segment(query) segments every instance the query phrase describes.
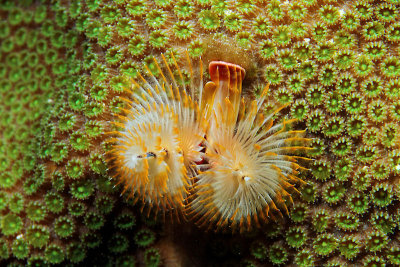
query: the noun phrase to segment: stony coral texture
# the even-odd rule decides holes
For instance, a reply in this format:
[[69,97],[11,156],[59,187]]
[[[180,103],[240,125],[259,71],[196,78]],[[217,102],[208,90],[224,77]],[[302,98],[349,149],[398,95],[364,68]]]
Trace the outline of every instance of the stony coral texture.
[[[202,265],[219,264],[254,266],[295,264],[305,266],[328,264],[333,266],[399,264],[399,171],[400,157],[398,145],[400,66],[399,60],[400,22],[398,0],[320,1],[313,0],[293,1],[191,1],[145,0],[26,1],[2,1],[0,5],[1,74],[1,188],[0,197],[1,223],[0,256],[6,264],[55,264],[65,261],[76,264],[86,262],[132,266],[135,262],[153,266],[174,262],[190,265],[184,255],[189,255]],[[312,171],[300,173],[298,177],[308,182],[302,188],[300,197],[293,199],[294,205],[286,222],[270,224],[252,237],[233,237],[197,234],[207,240],[194,250],[186,232],[169,244],[173,247],[186,242],[173,257],[161,248],[168,229],[151,231],[159,227],[150,220],[141,218],[137,207],[132,208],[118,196],[122,188],[113,188],[108,176],[103,154],[110,147],[103,143],[112,115],[127,104],[119,97],[129,97],[124,90],[145,64],[153,71],[157,69],[153,57],[164,53],[168,62],[172,62],[171,53],[178,55],[186,48],[192,58],[200,57],[228,61],[238,64],[249,57],[254,64],[252,71],[248,71],[244,96],[258,99],[260,95],[259,84],[271,83],[269,100],[289,105],[280,114],[294,114],[299,120],[299,129],[306,127],[312,132],[315,160],[309,167]],[[234,52],[221,46],[216,54],[209,51],[215,41],[242,46],[245,55],[232,60]],[[90,257],[94,248],[102,252]],[[111,231],[116,235],[104,234]]]

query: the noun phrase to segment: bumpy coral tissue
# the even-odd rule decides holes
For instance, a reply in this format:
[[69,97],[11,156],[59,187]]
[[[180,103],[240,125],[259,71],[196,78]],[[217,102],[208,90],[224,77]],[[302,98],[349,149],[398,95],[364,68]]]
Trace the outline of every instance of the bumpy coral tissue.
[[3,0],[0,4],[0,266],[74,265],[79,266],[267,266],[273,265],[324,266],[400,266],[399,228],[400,168],[399,130],[400,114],[400,2],[396,0],[353,0],[349,1],[313,0],[176,0],[75,0]]

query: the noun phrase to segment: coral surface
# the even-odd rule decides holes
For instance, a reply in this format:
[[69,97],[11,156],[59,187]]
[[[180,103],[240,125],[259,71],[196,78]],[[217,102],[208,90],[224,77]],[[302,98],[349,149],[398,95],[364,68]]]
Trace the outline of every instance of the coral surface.
[[[349,1],[314,0],[292,1],[260,0],[199,0],[195,1],[145,0],[62,0],[2,0],[0,7],[0,265],[17,266],[40,266],[56,264],[76,266],[257,266],[284,265],[371,266],[400,265],[400,150],[399,146],[400,98],[400,1],[365,0]],[[314,160],[297,176],[307,183],[298,188],[301,194],[294,195],[288,216],[253,231],[240,234],[205,232],[190,222],[176,222],[150,215],[121,194],[123,186],[115,186],[104,154],[110,150],[107,133],[114,116],[126,108],[127,89],[147,68],[153,73],[158,73],[154,57],[160,62],[162,53],[169,64],[184,64],[186,51],[193,61],[202,59],[206,67],[211,60],[221,60],[245,67],[246,77],[243,82],[243,95],[250,100],[260,100],[265,85],[270,82],[270,90],[263,108],[267,115],[278,106],[286,105],[275,120],[297,119],[294,129],[306,129],[314,149],[306,155]],[[204,72],[204,81],[210,80],[209,74]],[[189,73],[182,71],[182,77],[189,77]]]

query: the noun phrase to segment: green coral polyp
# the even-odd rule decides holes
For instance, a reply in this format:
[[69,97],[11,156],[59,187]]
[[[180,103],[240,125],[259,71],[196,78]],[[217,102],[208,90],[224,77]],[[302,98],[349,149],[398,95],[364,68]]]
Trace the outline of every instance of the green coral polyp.
[[376,101],[372,101],[368,106],[368,117],[374,122],[381,122],[385,120],[387,116],[387,110],[383,101],[378,100]]
[[72,216],[76,216],[77,217],[81,216],[85,213],[86,209],[85,205],[83,203],[79,202],[78,202],[72,201],[74,202],[70,202],[68,206],[68,211]]
[[259,16],[254,20],[253,25],[253,29],[256,34],[262,36],[267,36],[270,31],[270,28],[269,23],[266,17],[262,16]]
[[115,218],[113,222],[114,226],[122,230],[123,229],[131,229],[136,223],[136,218],[132,213],[127,211],[122,213],[117,217]]
[[188,18],[192,15],[194,10],[193,3],[187,0],[181,0],[175,5],[174,10],[174,11],[178,18]]
[[397,121],[400,121],[400,104],[396,103],[394,103],[391,107],[390,111],[391,113],[390,112],[391,117]]
[[398,58],[394,57],[386,57],[381,64],[380,69],[383,75],[389,78],[393,77],[397,77],[400,73],[400,62]]
[[[311,146],[313,149],[309,151],[310,155],[315,156],[319,156],[325,153],[326,147],[326,146],[323,140],[321,139],[317,139],[317,138],[312,141]],[[310,127],[309,125],[308,127]]]
[[393,232],[396,226],[393,216],[383,211],[376,211],[371,217],[374,228],[386,234],[394,233]]
[[61,263],[64,259],[65,252],[63,250],[60,246],[53,244],[49,246],[48,246],[45,251],[45,257],[48,262],[54,264]]
[[358,16],[350,12],[348,12],[341,17],[341,26],[347,30],[351,31],[357,29],[360,25],[360,20]]
[[313,165],[312,173],[317,180],[325,181],[326,180],[330,177],[330,168],[329,163],[328,163],[324,161],[315,161]]
[[78,199],[86,199],[92,195],[94,190],[94,186],[90,180],[87,180],[81,179],[72,183],[70,188],[70,192],[72,195],[74,197]]
[[366,40],[375,40],[379,38],[384,32],[384,25],[379,22],[375,21],[376,22],[370,22],[365,25],[363,31],[363,35]]
[[112,198],[108,196],[104,195],[105,196],[100,196],[96,198],[95,205],[98,211],[103,214],[107,214],[111,212],[114,206],[115,200]]
[[376,16],[381,20],[384,22],[390,22],[395,20],[398,15],[397,11],[396,13],[396,8],[395,6],[388,3],[382,3],[375,11]]
[[80,159],[72,159],[67,163],[66,168],[66,172],[69,177],[73,179],[76,179],[81,178],[84,172],[84,165]]
[[329,224],[331,218],[327,210],[326,209],[322,209],[314,213],[312,222],[315,230],[318,232],[322,232],[326,230]]
[[367,242],[366,246],[370,251],[375,252],[380,251],[385,247],[388,242],[388,238],[386,234],[382,232],[378,231],[373,231],[369,233],[368,232],[366,240]]
[[390,26],[387,32],[389,32],[388,33],[387,37],[389,41],[396,43],[398,43],[400,40],[400,23],[395,23]]
[[386,96],[391,99],[395,99],[400,96],[400,80],[398,79],[391,79],[387,84],[385,90],[385,96]]
[[[84,111],[85,115],[89,118],[94,118],[100,116],[104,111],[105,107],[104,103],[98,102],[90,102],[86,104],[86,107]],[[81,134],[86,140],[86,136],[85,133],[78,133]],[[90,145],[90,143],[86,143],[89,145]]]
[[305,243],[307,239],[307,235],[305,229],[301,227],[294,227],[290,228],[286,235],[286,240],[290,247],[298,248],[300,247]]
[[333,65],[329,64],[328,64],[321,70],[318,78],[321,84],[328,86],[332,85],[336,80],[337,78],[337,73],[336,69]]
[[340,183],[332,182],[330,184],[329,182],[323,190],[323,196],[326,202],[330,204],[335,204],[341,200],[344,196],[346,192],[346,190],[344,186]]
[[194,58],[198,58],[203,55],[203,54],[205,51],[205,47],[202,41],[198,39],[196,39],[191,42],[188,47],[188,52],[190,56],[190,57]]
[[38,201],[34,201],[27,204],[26,211],[27,217],[31,220],[37,222],[41,221],[45,218],[47,213],[46,208],[44,204]]
[[75,224],[72,218],[71,218],[64,216],[56,219],[54,223],[54,230],[57,235],[62,238],[66,238],[70,236],[74,233],[75,229]]
[[85,99],[86,101],[85,96],[79,93],[75,93],[70,95],[68,100],[70,107],[74,110],[79,111],[83,109],[84,107]]
[[351,259],[355,258],[360,251],[361,247],[358,240],[353,236],[346,236],[340,241],[339,248],[340,253],[347,259]]
[[332,44],[328,42],[322,42],[316,47],[315,51],[315,55],[318,61],[325,62],[331,59],[332,59],[333,55],[334,55],[335,51]]
[[[224,19],[224,24],[227,29],[232,32],[236,32],[236,31],[240,30],[243,24],[242,17],[242,15],[235,13],[230,13],[232,14],[228,14]],[[254,25],[253,27],[255,27]]]
[[359,219],[357,215],[354,215],[348,212],[338,212],[340,213],[336,214],[334,220],[338,228],[339,228],[345,231],[352,231],[356,229],[359,225]]
[[276,85],[282,82],[282,73],[278,67],[274,65],[269,65],[271,66],[267,66],[265,72],[265,79],[271,83],[271,85]]
[[292,39],[291,37],[290,30],[287,26],[279,26],[274,30],[273,35],[273,37],[276,43],[282,46],[286,45],[290,43]]
[[[307,100],[314,106],[317,106],[322,103],[323,99],[324,99],[323,88],[322,86],[310,86],[307,91],[306,96]],[[319,110],[316,110],[315,113],[320,113]]]
[[369,200],[367,195],[361,194],[360,191],[349,196],[348,200],[347,198],[347,203],[350,209],[354,212],[358,214],[362,214],[366,212],[369,206]]
[[150,33],[149,42],[152,47],[156,48],[160,48],[164,47],[167,43],[169,39],[167,33],[162,30],[155,30]]
[[216,13],[211,10],[202,10],[198,15],[199,23],[202,28],[206,30],[216,30],[220,25],[220,19],[217,13]]
[[11,247],[12,253],[17,259],[22,259],[26,258],[29,254],[30,251],[29,246],[26,241],[22,238],[18,239],[15,239],[13,242]]
[[63,161],[61,160],[65,159],[68,154],[68,147],[64,142],[60,142],[52,145],[50,153],[50,155],[53,161],[57,163]]
[[337,155],[340,156],[344,156],[348,154],[351,151],[352,147],[352,143],[350,139],[345,137],[341,137],[338,139],[336,139],[332,145],[332,152]]
[[373,59],[380,59],[385,56],[387,52],[387,48],[385,44],[381,41],[377,41],[375,42],[370,42],[365,46],[364,50],[367,54],[369,56]]
[[161,261],[161,256],[159,252],[156,248],[150,248],[145,250],[144,259],[145,266],[153,267],[158,266],[159,266]]
[[351,159],[347,158],[343,158],[338,161],[335,166],[335,174],[336,178],[340,181],[347,181],[353,169],[354,165]]
[[301,101],[296,101],[291,108],[291,113],[293,117],[299,120],[301,120],[305,118],[308,111],[308,107],[305,101],[303,100]]
[[64,200],[62,196],[60,194],[52,192],[50,192],[46,194],[45,200],[46,202],[46,206],[47,206],[49,211],[56,214],[61,212],[64,208]]
[[267,59],[272,58],[275,54],[277,50],[276,46],[275,46],[274,42],[273,42],[269,40],[265,40],[261,42],[259,46],[259,51],[260,55],[263,59]]
[[351,50],[340,50],[335,56],[335,62],[338,68],[343,69],[347,69],[351,67],[353,65],[355,56],[354,57],[354,52]]
[[166,23],[167,16],[165,12],[165,11],[158,9],[154,10],[153,10],[146,15],[146,24],[150,27],[156,29],[157,29],[164,25],[165,21]]
[[23,224],[22,219],[18,216],[12,213],[9,213],[1,219],[1,229],[3,234],[7,236],[16,234],[17,233],[22,229]]
[[86,122],[85,127],[85,133],[89,136],[87,137],[94,138],[99,136],[103,133],[104,129],[102,122],[94,120],[90,120]]
[[77,242],[72,242],[74,243],[70,243],[67,248],[67,258],[73,263],[77,263],[83,261],[86,255],[86,250],[82,244]]
[[333,92],[328,94],[327,95],[325,99],[325,106],[327,110],[331,113],[338,113],[342,108],[343,99],[341,95],[337,93]]
[[84,132],[79,131],[74,133],[70,135],[70,143],[73,149],[74,149],[78,151],[84,151],[88,149],[89,149],[90,144],[89,140],[85,134]]
[[104,219],[103,215],[99,214],[95,212],[90,212],[86,214],[84,218],[85,224],[89,229],[96,230],[101,228],[104,224]]
[[109,250],[115,253],[119,253],[123,252],[127,250],[129,245],[129,242],[127,237],[119,233],[117,233],[113,235],[109,241]]
[[297,64],[296,58],[292,55],[292,51],[288,50],[281,50],[279,53],[279,62],[282,67],[287,70],[290,70],[294,68]]
[[71,113],[67,113],[63,115],[62,115],[59,121],[59,127],[60,131],[65,132],[63,131],[68,131],[74,128],[75,124],[76,126],[77,119],[75,115]]
[[180,21],[173,26],[173,30],[176,37],[180,40],[186,40],[190,38],[193,34],[194,33],[193,29],[193,25],[188,22],[184,21]]
[[331,234],[322,234],[317,237],[317,238],[313,243],[313,247],[316,253],[323,256],[327,255],[331,253],[337,248],[338,244],[337,239]]
[[352,114],[357,114],[362,112],[365,107],[365,100],[361,96],[356,93],[352,93],[349,97],[347,97],[345,105],[346,111],[347,111]]
[[134,239],[136,244],[141,247],[146,247],[152,244],[155,240],[155,235],[151,230],[147,229],[144,229],[140,230],[135,234]]
[[99,174],[103,174],[105,173],[107,169],[107,165],[106,164],[103,156],[97,153],[95,153],[90,156],[89,165],[94,172]]
[[[299,42],[295,44],[294,49],[294,53],[298,59],[304,61],[310,59],[313,53],[313,51],[310,46],[307,42]],[[299,68],[306,74],[311,72],[306,70],[308,65],[305,67]],[[308,62],[302,62],[302,64],[306,63],[311,64],[314,62],[310,61]],[[313,69],[315,69],[314,65],[312,65],[313,67]]]
[[117,21],[119,16],[120,16],[119,12],[116,8],[109,5],[107,5],[103,7],[101,11],[101,16],[103,19],[105,23],[112,23]]
[[306,207],[305,205],[300,203],[300,204],[294,206],[292,210],[291,211],[290,215],[291,219],[295,222],[301,222],[305,220],[307,214],[306,211]]
[[81,236],[81,241],[85,243],[89,248],[95,248],[99,246],[102,241],[101,236],[97,233],[89,232],[82,235]]
[[378,184],[373,187],[371,191],[371,201],[376,205],[381,207],[385,207],[389,205],[393,200],[393,195],[392,188],[387,185],[388,184],[383,183],[382,184]]
[[282,244],[276,244],[272,245],[268,252],[268,257],[273,264],[280,264],[278,265],[285,263],[288,259],[288,253],[287,251]]
[[271,18],[274,20],[280,20],[284,15],[284,13],[279,2],[279,1],[274,0],[269,3],[268,7],[270,14]]
[[320,8],[322,9],[319,10],[319,14],[323,21],[329,25],[335,24],[338,21],[339,17],[339,12],[337,7],[331,5],[327,5]]
[[364,117],[360,115],[355,115],[357,116],[352,116],[348,122],[347,123],[347,130],[350,135],[355,137],[361,135],[365,127],[366,123],[366,121]]
[[330,137],[337,136],[343,131],[344,125],[344,120],[342,117],[336,116],[332,116],[332,117],[328,119],[325,123],[325,134]]
[[[21,212],[24,207],[24,198],[22,194],[20,193],[13,193],[10,197],[8,201],[8,206],[11,211],[15,213],[17,213]],[[2,210],[1,206],[3,206],[0,203],[0,210]],[[1,203],[1,199],[0,201]]]
[[[0,174],[0,187],[5,189],[13,187],[14,185],[17,181],[16,177],[12,176],[10,172],[4,172]],[[14,158],[15,160],[15,157]]]
[[391,246],[389,251],[387,253],[387,257],[390,263],[394,265],[399,265],[400,263],[400,249],[396,246]]
[[389,178],[389,173],[390,171],[387,165],[386,161],[382,160],[377,160],[372,164],[371,169],[374,173],[374,178],[376,178],[376,180],[385,180]]
[[27,241],[32,247],[37,248],[41,248],[45,246],[48,242],[50,235],[48,228],[44,226],[38,225],[32,225],[27,228],[26,233],[26,237]]

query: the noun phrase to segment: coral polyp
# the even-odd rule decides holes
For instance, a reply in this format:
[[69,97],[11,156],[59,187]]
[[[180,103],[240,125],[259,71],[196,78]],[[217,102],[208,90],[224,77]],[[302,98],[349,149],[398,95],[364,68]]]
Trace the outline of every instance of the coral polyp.
[[296,120],[283,120],[273,126],[273,118],[284,106],[267,115],[263,115],[263,105],[267,96],[269,85],[265,87],[259,99],[246,103],[240,96],[244,74],[240,67],[222,62],[211,62],[210,67],[210,75],[214,86],[218,89],[213,97],[212,120],[210,129],[207,133],[205,156],[208,162],[208,166],[202,166],[206,169],[199,172],[194,188],[194,194],[190,203],[191,210],[200,225],[214,226],[218,229],[228,227],[235,231],[246,231],[277,216],[282,216],[282,212],[288,214],[287,203],[292,202],[291,194],[297,191],[293,184],[303,181],[295,176],[301,168],[296,162],[300,157],[291,155],[295,152],[307,149],[304,145],[308,140],[304,136],[305,131],[288,130],[289,125]]
[[204,132],[199,120],[199,107],[193,100],[195,86],[193,78],[187,92],[182,72],[173,58],[179,79],[176,78],[163,55],[163,62],[166,67],[165,75],[158,62],[154,59],[160,79],[155,76],[148,67],[148,77],[147,81],[141,74],[139,82],[133,81],[133,88],[127,90],[133,99],[124,99],[128,107],[122,109],[125,115],[116,115],[121,121],[114,123],[117,130],[109,132],[116,137],[109,140],[115,144],[110,152],[109,160],[112,161],[113,175],[124,187],[123,192],[129,192],[128,196],[141,201],[150,207],[156,206],[157,211],[180,210],[188,193],[187,189],[191,183],[189,177],[194,172],[193,163],[201,160],[200,153]]

